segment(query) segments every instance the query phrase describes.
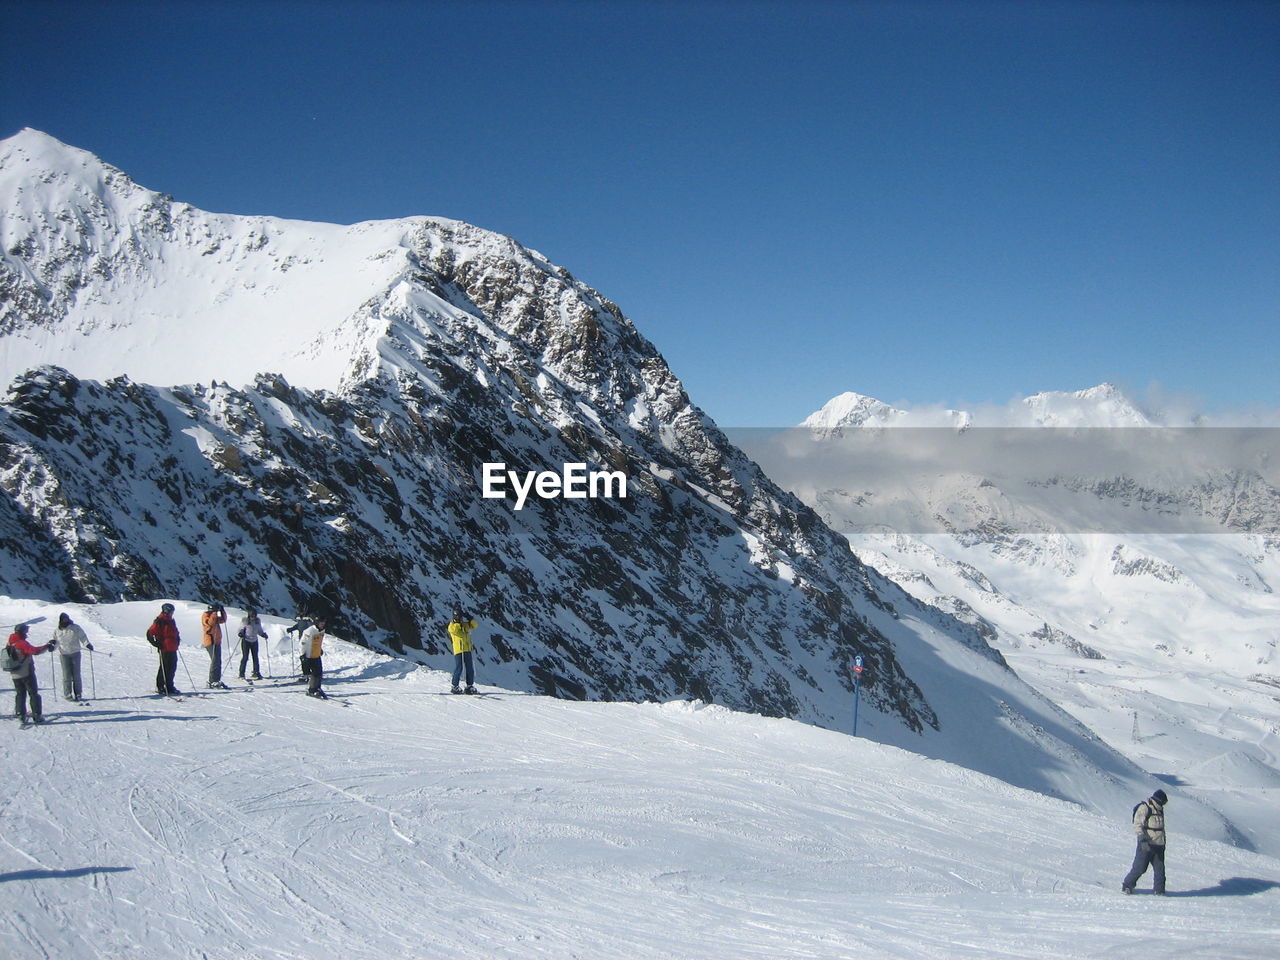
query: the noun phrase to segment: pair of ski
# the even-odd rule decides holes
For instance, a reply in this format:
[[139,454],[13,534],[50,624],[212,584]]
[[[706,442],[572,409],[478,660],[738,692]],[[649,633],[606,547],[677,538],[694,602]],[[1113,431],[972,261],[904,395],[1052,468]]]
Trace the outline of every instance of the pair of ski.
[[344,707],[351,707],[350,701],[322,693],[321,695],[306,694],[312,699],[335,703]]

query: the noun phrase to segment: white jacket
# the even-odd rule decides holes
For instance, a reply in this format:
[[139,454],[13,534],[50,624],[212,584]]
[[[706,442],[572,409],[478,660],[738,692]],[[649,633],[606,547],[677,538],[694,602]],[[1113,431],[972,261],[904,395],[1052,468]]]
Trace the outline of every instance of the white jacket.
[[1134,830],[1139,840],[1144,840],[1156,846],[1165,846],[1166,838],[1163,806],[1153,798],[1149,798],[1138,805],[1134,812],[1133,819]]
[[77,623],[70,623],[67,627],[55,629],[53,637],[56,642],[56,652],[64,656],[71,656],[82,651],[82,647],[86,646],[89,642],[84,630]]
[[322,643],[325,636],[325,630],[313,625],[306,629],[301,638],[301,656],[313,659],[322,657],[323,653]]

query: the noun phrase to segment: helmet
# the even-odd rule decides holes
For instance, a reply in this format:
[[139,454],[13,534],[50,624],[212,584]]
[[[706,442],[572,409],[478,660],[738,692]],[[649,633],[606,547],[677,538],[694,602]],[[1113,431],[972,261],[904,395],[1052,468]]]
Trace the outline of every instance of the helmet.
[[161,609],[162,613],[172,615],[174,612],[175,608],[173,604],[167,602],[162,605]]

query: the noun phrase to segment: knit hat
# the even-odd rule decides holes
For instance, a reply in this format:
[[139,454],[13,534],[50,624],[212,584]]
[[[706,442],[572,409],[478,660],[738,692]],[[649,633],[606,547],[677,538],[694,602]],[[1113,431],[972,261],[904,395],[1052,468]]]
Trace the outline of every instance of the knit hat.
[[1164,806],[1167,802],[1168,798],[1165,792],[1158,788],[1152,795],[1152,799],[1156,800],[1159,805]]
[[58,624],[60,628],[64,628],[72,623],[71,618],[64,612],[59,615]]

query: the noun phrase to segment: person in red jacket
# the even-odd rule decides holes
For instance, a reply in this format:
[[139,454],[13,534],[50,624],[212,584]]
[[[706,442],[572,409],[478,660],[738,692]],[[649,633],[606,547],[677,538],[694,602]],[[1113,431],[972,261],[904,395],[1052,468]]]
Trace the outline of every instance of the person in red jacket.
[[43,723],[42,700],[39,694],[35,670],[32,657],[55,647],[54,641],[39,647],[31,645],[27,639],[28,625],[24,623],[17,625],[8,640],[8,645],[16,650],[22,657],[23,663],[18,669],[10,673],[15,689],[15,713],[25,727],[27,723],[27,702],[29,697],[32,717],[35,723]]
[[174,685],[180,640],[179,631],[173,618],[174,606],[170,603],[163,603],[160,612],[146,632],[147,641],[159,650],[160,666],[156,676],[157,693],[161,695],[178,695],[182,693]]

